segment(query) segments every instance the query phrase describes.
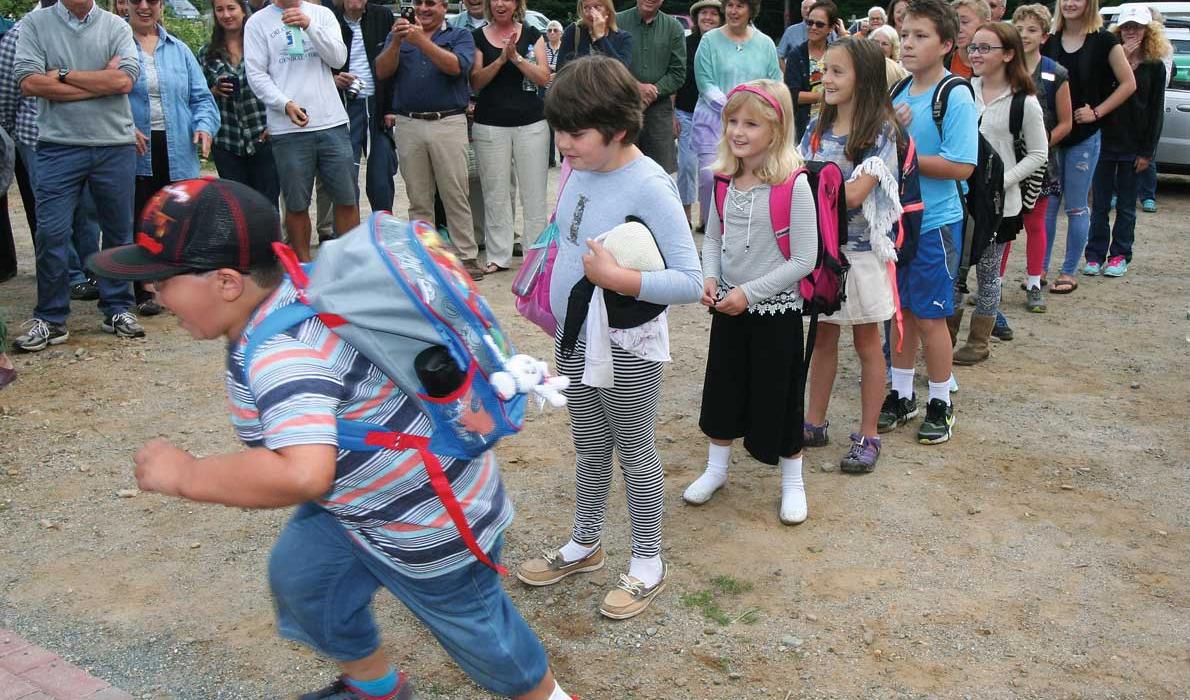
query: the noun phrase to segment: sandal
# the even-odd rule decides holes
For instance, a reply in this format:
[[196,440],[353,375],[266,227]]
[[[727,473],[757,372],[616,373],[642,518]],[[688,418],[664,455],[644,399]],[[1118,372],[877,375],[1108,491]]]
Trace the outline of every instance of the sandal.
[[1055,294],[1069,294],[1078,288],[1078,282],[1072,278],[1060,277],[1049,289],[1050,293]]
[[498,265],[494,263],[488,263],[484,269],[485,274],[494,274],[500,272],[506,271],[510,268],[503,267]]

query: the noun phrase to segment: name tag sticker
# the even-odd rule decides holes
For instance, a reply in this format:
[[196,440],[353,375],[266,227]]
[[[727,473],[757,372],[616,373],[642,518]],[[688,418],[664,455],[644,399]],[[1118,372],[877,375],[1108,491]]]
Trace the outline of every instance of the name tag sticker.
[[1055,75],[1052,73],[1042,71],[1041,76],[1042,80],[1047,81],[1055,81]]

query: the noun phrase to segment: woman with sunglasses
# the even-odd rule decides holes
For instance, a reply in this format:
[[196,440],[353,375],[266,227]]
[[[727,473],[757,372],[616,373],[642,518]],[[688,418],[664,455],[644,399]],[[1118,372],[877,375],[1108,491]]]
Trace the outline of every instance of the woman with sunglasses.
[[276,207],[280,191],[280,183],[268,135],[265,106],[248,85],[244,64],[243,29],[250,10],[245,0],[213,0],[215,20],[210,41],[199,50],[199,59],[207,82],[220,110],[221,124],[212,149],[212,157],[220,177],[241,182],[258,191]]
[[796,137],[800,141],[811,119],[817,116],[822,102],[823,93],[822,82],[822,63],[828,44],[829,33],[839,22],[838,8],[834,3],[822,0],[811,7],[805,21],[807,29],[807,41],[793,49],[788,56],[785,71],[785,82],[794,96]]
[[[221,117],[198,62],[186,44],[165,30],[161,23],[163,0],[130,0],[129,22],[137,45],[140,68],[139,76],[129,96],[135,127],[136,147],[138,156],[134,200],[137,217],[152,195],[171,182],[199,177],[200,167],[196,144],[204,159],[209,156],[214,136],[219,130]],[[136,300],[140,315],[149,316],[160,313],[161,309],[152,295],[139,284],[135,284]]]

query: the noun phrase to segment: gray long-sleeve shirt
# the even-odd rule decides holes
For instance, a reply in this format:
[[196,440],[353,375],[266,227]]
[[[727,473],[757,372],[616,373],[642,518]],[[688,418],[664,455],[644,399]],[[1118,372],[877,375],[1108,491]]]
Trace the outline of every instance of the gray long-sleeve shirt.
[[[14,62],[14,74],[18,84],[30,76],[59,68],[83,71],[103,71],[114,56],[119,56],[118,68],[126,73],[135,82],[139,74],[139,64],[132,32],[125,21],[95,6],[83,21],[71,16],[64,5],[59,4],[47,10],[29,13],[22,21]],[[60,102],[39,98],[37,123],[39,140],[64,145],[100,146],[135,144],[132,114],[127,94],[116,94],[69,102]]]
[[551,308],[560,325],[564,323],[571,289],[584,275],[582,257],[589,249],[586,242],[624,222],[627,216],[638,216],[652,232],[666,265],[666,270],[643,272],[639,300],[666,305],[692,303],[700,299],[701,285],[698,257],[674,182],[651,158],[641,157],[611,172],[573,171],[563,187],[556,211],[556,222],[559,229],[559,243],[551,280]]
[[786,260],[778,247],[771,222],[769,202],[772,187],[768,185],[758,185],[746,191],[728,191],[724,204],[727,235],[722,234],[723,227],[713,208],[708,217],[702,251],[704,277],[716,279],[727,288],[742,287],[752,312],[777,312],[789,307],[801,308],[798,282],[813,270],[817,254],[817,231],[816,210],[811,190],[805,178],[799,177],[795,182],[791,198],[790,223],[790,259]]

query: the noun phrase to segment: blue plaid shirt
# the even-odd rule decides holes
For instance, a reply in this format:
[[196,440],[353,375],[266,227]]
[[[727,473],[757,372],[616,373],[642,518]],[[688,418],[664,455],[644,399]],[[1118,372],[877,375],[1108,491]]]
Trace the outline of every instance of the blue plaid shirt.
[[19,32],[23,20],[18,22],[0,38],[0,124],[17,142],[34,147],[38,141],[37,115],[38,111],[37,98],[22,96],[19,85],[16,80],[13,68]]

